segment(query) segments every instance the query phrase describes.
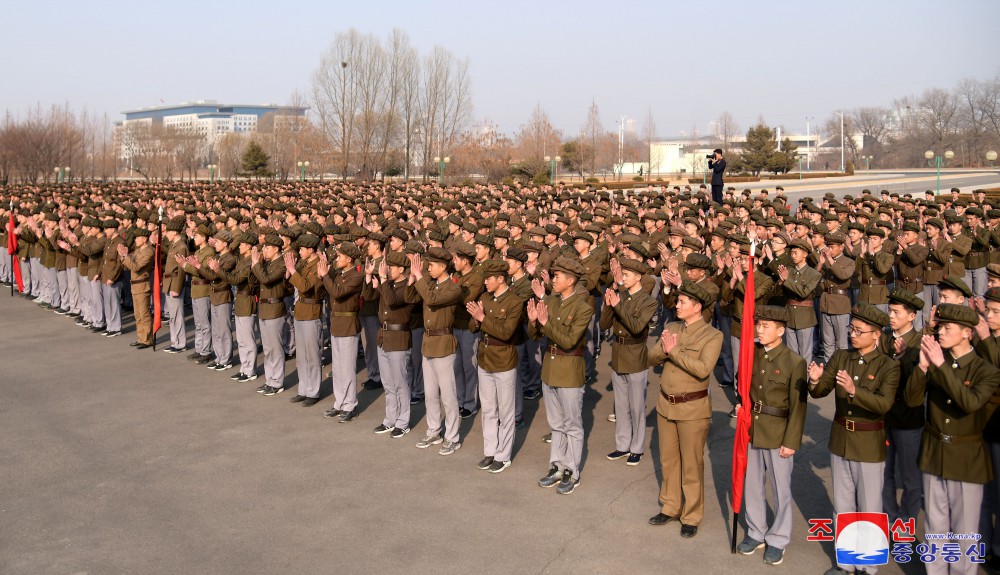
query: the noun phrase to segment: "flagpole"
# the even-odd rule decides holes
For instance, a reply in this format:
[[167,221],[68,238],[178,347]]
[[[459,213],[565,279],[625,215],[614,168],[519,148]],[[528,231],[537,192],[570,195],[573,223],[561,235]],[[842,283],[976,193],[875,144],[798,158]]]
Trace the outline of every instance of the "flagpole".
[[[742,385],[737,382],[737,387],[741,408],[738,416],[736,436],[734,440],[734,475],[736,471],[736,463],[739,459],[741,468],[738,494],[736,484],[736,477],[733,478],[734,488],[732,495],[733,501],[733,516],[731,536],[731,554],[736,554],[737,538],[737,533],[739,525],[739,518],[742,508],[742,486],[745,479],[746,456],[745,455],[746,445],[739,446],[741,438],[741,427],[748,431],[749,427],[749,413],[744,408],[748,405],[749,395],[749,387],[752,371],[754,339],[752,335],[752,329],[754,318],[753,310],[755,299],[753,276],[755,268],[754,262],[756,241],[752,239],[750,249],[747,276],[747,282],[744,289],[744,302],[741,329],[741,356],[737,361],[744,359],[744,353],[749,360],[749,365],[745,365],[742,360],[739,364],[739,380],[743,380]],[[743,458],[738,456],[737,449],[743,449]],[[746,352],[748,346],[750,351]]]
[[[154,279],[158,278],[161,270],[160,261],[161,247],[163,240],[162,233],[163,209],[162,204],[158,209],[158,222],[157,241],[154,253]],[[153,285],[160,284],[158,289],[152,294],[155,299],[153,300],[154,308],[154,313],[156,307],[160,307],[160,303],[162,295],[162,280],[159,282],[151,282]],[[152,336],[152,350],[156,352],[156,343],[159,326],[154,319],[154,330]]]
[[[9,227],[8,233],[7,248],[9,252],[12,245],[11,237],[14,233],[13,226],[7,224],[13,222],[14,214],[13,209],[14,201],[12,196],[9,204],[10,210],[8,221],[4,225]],[[10,280],[11,288],[11,296],[15,296],[15,285],[16,281],[14,275],[14,259],[18,256],[14,253],[8,253],[11,258],[11,276]]]

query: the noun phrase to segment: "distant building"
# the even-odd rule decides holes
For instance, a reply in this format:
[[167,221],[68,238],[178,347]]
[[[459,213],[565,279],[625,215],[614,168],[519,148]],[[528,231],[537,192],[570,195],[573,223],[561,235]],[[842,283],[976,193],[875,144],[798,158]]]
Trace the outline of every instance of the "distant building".
[[211,147],[217,138],[226,133],[249,133],[257,131],[261,118],[269,114],[273,115],[275,122],[296,121],[304,117],[308,108],[300,106],[281,106],[276,104],[258,105],[222,105],[213,100],[202,100],[194,102],[183,102],[178,105],[168,105],[124,111],[125,120],[115,124],[115,139],[120,158],[128,161],[138,144],[129,134],[137,130],[163,128],[172,128],[183,132],[194,133],[204,138],[206,146]]

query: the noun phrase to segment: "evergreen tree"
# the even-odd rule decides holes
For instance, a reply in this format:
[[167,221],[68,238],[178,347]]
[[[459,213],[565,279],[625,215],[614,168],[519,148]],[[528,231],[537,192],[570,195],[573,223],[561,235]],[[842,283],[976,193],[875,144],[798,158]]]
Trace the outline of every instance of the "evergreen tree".
[[769,169],[770,162],[776,151],[776,144],[774,131],[762,123],[750,128],[747,132],[745,142],[740,156],[744,169],[757,176],[764,170]]
[[241,166],[243,175],[259,179],[262,177],[270,177],[272,172],[268,169],[270,157],[256,141],[252,140],[249,144],[241,159]]
[[771,157],[769,164],[768,169],[776,174],[782,173],[786,173],[796,168],[798,161],[797,146],[793,144],[787,137],[781,143],[780,149]]

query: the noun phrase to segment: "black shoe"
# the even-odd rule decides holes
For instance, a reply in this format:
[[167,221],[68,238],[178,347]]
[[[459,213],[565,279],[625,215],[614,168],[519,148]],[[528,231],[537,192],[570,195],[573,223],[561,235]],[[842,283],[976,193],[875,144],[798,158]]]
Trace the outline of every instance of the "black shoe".
[[374,390],[375,389],[381,389],[383,386],[380,381],[376,381],[369,379],[363,383],[364,389]]
[[184,350],[177,348],[172,347],[169,347],[163,351],[170,354],[176,354],[180,353]]
[[650,525],[658,526],[667,524],[668,523],[677,520],[677,518],[672,516],[667,515],[661,512],[654,516],[649,519],[648,521]]
[[265,383],[257,388],[256,392],[259,393],[265,393],[270,387]]
[[135,349],[140,350],[147,349],[153,346],[150,345],[152,344],[139,344],[135,346]]
[[105,337],[109,338],[113,338],[121,335],[122,333],[119,329],[119,331],[111,332],[106,332]]
[[295,403],[301,402],[306,400],[307,398],[304,396],[298,395],[296,395],[290,399],[290,402]]
[[393,439],[397,439],[402,437],[410,432],[410,428],[395,428],[391,431],[390,435]]
[[736,418],[738,415],[738,413],[736,408],[735,405],[729,413],[729,417],[732,418]]
[[607,459],[613,461],[629,456],[629,452],[616,450],[612,452],[607,455]]
[[132,347],[136,347],[140,345],[142,345],[138,342],[133,342],[129,344],[131,348]]
[[324,418],[335,418],[341,415],[343,411],[335,408],[331,408],[324,412]]
[[422,397],[411,397],[410,401],[410,405],[416,405],[424,402],[424,398]]
[[314,405],[319,402],[319,398],[306,398],[302,403],[303,408],[304,407],[310,407]]
[[272,396],[280,393],[284,391],[284,387],[273,387],[267,386],[263,393],[266,396]]
[[642,457],[642,453],[629,453],[626,464],[629,466],[637,466],[641,461]]
[[552,434],[551,433],[544,435],[542,438],[543,443],[551,443],[552,441]]
[[345,412],[341,413],[338,419],[338,422],[343,423],[347,423],[357,418],[360,413],[356,410],[352,410]]
[[295,354],[293,353],[286,353],[285,356],[285,360],[288,361],[289,361],[295,358]]
[[685,538],[692,538],[697,534],[698,526],[681,524],[680,535]]
[[208,363],[212,361],[212,356],[210,355],[204,355],[194,360],[194,363],[198,365],[203,365]]
[[192,360],[196,360],[202,357],[199,353],[195,351],[187,356],[187,359]]
[[524,392],[523,397],[524,400],[533,400],[537,399],[541,396],[541,392],[537,390],[528,391]]
[[459,409],[459,414],[462,419],[466,419],[475,415],[479,410],[477,409],[473,410],[469,410],[464,408]]
[[539,486],[545,488],[553,487],[554,486],[561,482],[564,476],[564,472],[555,466],[551,467],[546,475],[538,481]]
[[234,366],[230,363],[225,364],[217,363],[215,367],[213,369],[216,371],[226,371],[233,368]]
[[92,325],[88,330],[94,333],[106,333],[106,327],[102,326],[94,326]]
[[230,379],[234,381],[239,381],[241,377],[243,377],[242,373],[239,372],[230,376]]
[[205,365],[205,366],[207,369],[214,370],[217,365],[219,365],[214,361],[212,361]]
[[486,456],[477,464],[477,468],[481,470],[487,470],[494,461],[494,456]]
[[391,426],[387,426],[383,424],[379,424],[374,430],[374,434],[383,434],[392,432],[395,428]]

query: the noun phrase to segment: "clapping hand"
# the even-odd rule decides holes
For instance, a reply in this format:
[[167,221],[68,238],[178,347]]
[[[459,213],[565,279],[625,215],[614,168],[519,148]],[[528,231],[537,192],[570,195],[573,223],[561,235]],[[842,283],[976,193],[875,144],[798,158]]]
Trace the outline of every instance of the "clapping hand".
[[678,342],[677,336],[668,330],[664,330],[660,338],[661,346],[665,354],[669,355],[676,346]]
[[544,301],[539,301],[535,306],[537,314],[537,319],[539,323],[543,326],[547,324],[549,317],[549,311]]
[[466,310],[474,320],[478,322],[482,322],[485,317],[485,313],[484,308],[481,302],[477,301],[471,301],[466,303]]
[[944,364],[945,360],[943,351],[940,345],[934,337],[930,335],[926,335],[921,338],[921,365],[923,365],[924,355],[929,363],[939,367]]
[[538,317],[537,313],[536,300],[532,299],[528,301],[526,310],[529,322],[533,322],[537,321]]
[[613,308],[621,301],[620,295],[615,290],[611,289],[606,289],[604,300],[607,305]]
[[254,267],[259,264],[261,256],[260,252],[257,246],[254,246],[251,250],[251,262]]
[[896,355],[902,355],[906,349],[906,345],[905,341],[901,338],[897,338],[894,343],[894,349]]
[[[126,246],[122,244],[118,244],[117,247],[117,252],[119,256],[119,257],[124,258],[128,255],[128,250]],[[60,242],[61,245],[64,242]]]
[[808,369],[808,376],[810,383],[815,384],[822,376],[824,371],[825,363],[817,363],[814,361],[809,364]]
[[849,395],[853,395],[856,390],[853,380],[846,370],[838,370],[836,377],[836,381],[837,385],[843,388]]
[[219,260],[216,258],[210,258],[206,260],[206,264],[212,272],[218,272],[220,267],[219,264]]
[[541,300],[545,295],[545,289],[543,283],[538,279],[533,279],[531,285],[533,294],[537,299]]
[[321,251],[319,254],[319,260],[317,264],[317,274],[320,279],[327,276],[330,270],[329,263],[326,253]]

